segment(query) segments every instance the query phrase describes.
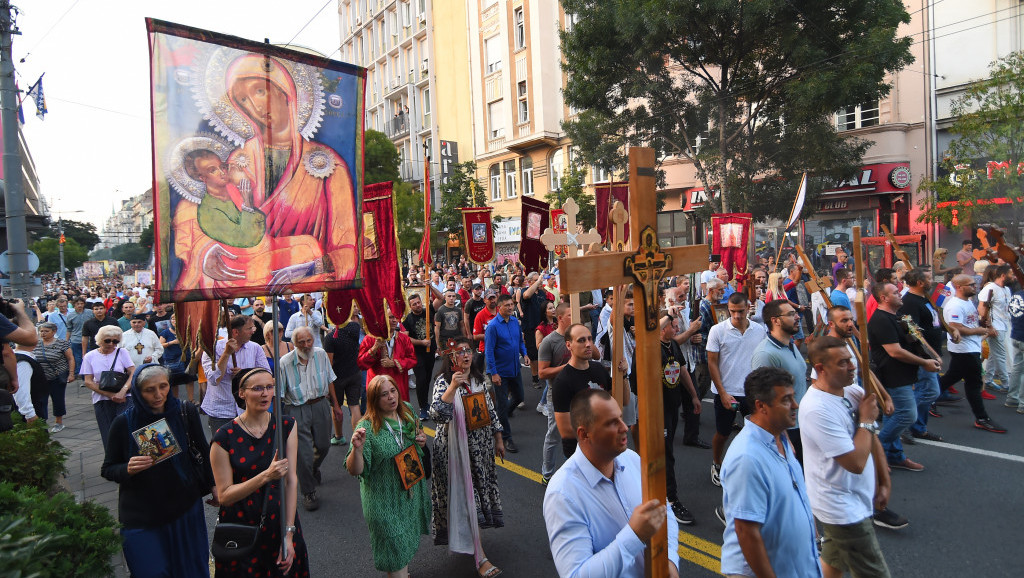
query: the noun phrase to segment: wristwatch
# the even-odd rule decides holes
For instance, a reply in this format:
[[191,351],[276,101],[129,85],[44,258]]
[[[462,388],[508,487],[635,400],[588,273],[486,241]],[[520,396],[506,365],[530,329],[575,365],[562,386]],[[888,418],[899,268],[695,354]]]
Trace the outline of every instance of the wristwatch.
[[863,428],[867,430],[871,433],[877,435],[880,429],[878,425],[874,422],[862,422],[858,424],[858,428]]
[[289,533],[294,534],[296,531],[296,526],[292,525],[293,526],[286,526],[285,529],[285,534]]

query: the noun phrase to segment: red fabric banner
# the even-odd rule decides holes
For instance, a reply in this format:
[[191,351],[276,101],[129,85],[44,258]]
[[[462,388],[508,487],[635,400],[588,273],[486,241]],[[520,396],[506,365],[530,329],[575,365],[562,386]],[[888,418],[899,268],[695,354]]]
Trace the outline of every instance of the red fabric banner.
[[419,259],[425,265],[430,266],[432,262],[430,243],[431,243],[430,227],[431,211],[430,166],[429,157],[425,158],[424,199],[424,235],[419,250]]
[[713,214],[711,218],[712,242],[712,254],[717,254],[721,256],[721,265],[728,272],[730,280],[734,276],[733,269],[741,282],[745,279],[747,272],[747,253],[753,216],[749,213],[729,213],[727,214]]
[[521,220],[521,236],[519,258],[520,263],[529,271],[538,271],[548,266],[548,258],[549,252],[540,240],[540,236],[550,225],[550,204],[530,197],[522,197],[521,202],[522,207]]
[[327,295],[327,313],[334,325],[342,325],[351,317],[353,301],[357,303],[363,316],[363,326],[367,334],[383,338],[389,338],[388,311],[393,312],[400,320],[404,315],[406,306],[402,288],[397,233],[394,214],[391,182],[368,185],[364,188],[363,209],[361,220],[363,233],[361,252],[364,275],[364,283],[361,289],[330,291]]
[[[553,209],[550,211],[551,221],[551,227],[554,234],[563,234],[567,232],[567,223],[564,210],[560,209]],[[567,257],[567,250],[565,245],[555,245],[553,250],[556,259],[561,259]]]
[[483,265],[491,262],[494,258],[495,248],[493,238],[491,212],[493,207],[481,207],[477,208],[460,208],[463,218],[467,252],[466,255],[468,260],[478,265]]
[[[628,183],[618,182],[595,184],[595,193],[597,230],[601,237],[601,243],[607,244],[614,229],[614,225],[611,221],[609,215],[616,200],[623,203],[623,207],[628,211],[629,207],[628,198],[629,194]],[[629,240],[629,227],[628,220],[624,227],[624,242]]]

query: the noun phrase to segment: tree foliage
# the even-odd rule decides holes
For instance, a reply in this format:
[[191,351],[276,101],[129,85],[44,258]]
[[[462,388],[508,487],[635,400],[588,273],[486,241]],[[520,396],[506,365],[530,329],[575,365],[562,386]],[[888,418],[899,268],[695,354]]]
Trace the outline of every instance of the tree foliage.
[[581,226],[586,231],[596,226],[596,209],[594,196],[584,190],[585,171],[575,165],[571,165],[560,177],[560,188],[545,195],[545,201],[549,203],[552,209],[560,209],[569,198],[573,199],[579,207],[579,212],[576,217],[577,224]]
[[104,260],[123,261],[130,264],[144,264],[148,263],[150,256],[150,250],[141,244],[132,242],[134,243],[126,243],[109,248],[94,251],[90,256],[92,260]]
[[396,182],[400,180],[399,166],[401,161],[400,154],[393,142],[382,132],[369,129],[364,132],[364,183],[369,184],[391,181]]
[[477,165],[472,161],[467,161],[453,166],[447,183],[440,185],[441,207],[433,207],[431,227],[433,233],[432,244],[436,248],[444,246],[449,232],[458,232],[462,231],[463,223],[460,208],[476,206],[485,206],[486,200],[485,195],[476,181]]
[[[569,74],[564,100],[582,112],[563,126],[587,163],[608,169],[625,167],[627,146],[654,146],[660,160],[669,154],[692,161],[705,190],[721,193],[705,204],[706,212],[750,211],[761,217],[786,218],[802,172],[806,171],[831,181],[851,176],[859,165],[867,143],[839,136],[832,125],[832,113],[842,107],[876,99],[890,90],[884,76],[911,62],[910,38],[896,39],[897,26],[910,20],[900,0],[763,0],[694,2],[690,0],[651,0],[641,3],[623,1],[561,0],[565,10],[576,15],[576,23],[561,35],[563,68]],[[807,208],[821,187],[821,181],[809,185]]]
[[154,240],[154,222],[151,220],[147,226],[141,231],[139,244],[148,251],[153,250]]
[[[100,241],[96,226],[91,223],[82,222],[73,220],[64,219],[60,222],[63,226],[64,233],[67,239],[73,239],[88,252]],[[42,228],[33,232],[33,239],[37,241],[46,237],[59,238],[60,233],[59,230],[60,226],[57,221],[52,221],[48,227]]]
[[424,209],[423,192],[414,188],[410,183],[399,181],[394,187],[394,207],[399,245],[401,250],[417,251],[423,236],[423,213]]
[[1017,209],[1024,201],[1021,191],[1024,156],[1024,126],[1021,121],[1024,116],[1024,52],[1015,52],[991,64],[989,78],[972,83],[961,97],[952,102],[951,113],[957,117],[950,130],[958,136],[950,143],[940,166],[945,175],[937,179],[922,182],[918,189],[932,192],[932,196],[921,201],[922,213],[918,220],[925,222],[940,223],[948,228],[962,228],[966,230],[991,219],[1001,212],[1005,213],[1007,205],[991,203],[991,199],[1005,198]]
[[[39,257],[39,273],[58,273],[60,268],[59,247],[58,239],[49,237],[30,244],[29,249]],[[73,237],[67,237],[64,249],[64,257],[65,269],[69,276],[75,269],[88,259],[88,252]]]

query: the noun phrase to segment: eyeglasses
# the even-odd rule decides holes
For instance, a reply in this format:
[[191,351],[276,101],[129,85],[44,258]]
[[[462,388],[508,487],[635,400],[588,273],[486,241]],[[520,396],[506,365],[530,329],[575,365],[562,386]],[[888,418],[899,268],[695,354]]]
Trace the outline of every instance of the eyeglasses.
[[275,390],[275,385],[271,385],[263,386],[254,386],[246,388],[250,391],[257,394],[261,394],[267,391],[272,392]]
[[470,355],[474,352],[470,349],[466,348],[456,350],[452,353],[455,355]]
[[800,314],[796,311],[792,311],[787,313],[776,316],[774,317],[796,317]]
[[108,344],[115,344],[119,343],[119,340],[117,339],[107,339],[103,340],[103,343]]

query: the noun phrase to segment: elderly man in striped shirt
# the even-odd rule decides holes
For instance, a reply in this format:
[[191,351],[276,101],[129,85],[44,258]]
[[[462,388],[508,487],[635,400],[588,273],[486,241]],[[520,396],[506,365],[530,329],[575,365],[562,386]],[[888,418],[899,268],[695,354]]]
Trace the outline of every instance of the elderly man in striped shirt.
[[280,387],[282,387],[283,415],[292,416],[296,419],[298,441],[297,472],[304,508],[309,511],[316,510],[319,506],[316,488],[321,482],[320,467],[329,452],[332,429],[331,408],[336,404],[327,397],[334,394],[330,385],[336,378],[327,353],[322,348],[314,346],[314,333],[309,327],[301,326],[294,331],[292,338],[295,349],[280,358]]
[[208,386],[206,395],[202,402],[202,410],[207,415],[211,434],[215,434],[220,427],[230,422],[241,413],[232,394],[231,385],[232,378],[238,371],[257,367],[270,370],[269,364],[262,348],[250,340],[255,330],[251,317],[236,314],[228,323],[228,340],[218,340],[215,346],[216,363],[205,352],[202,356],[202,363]]

